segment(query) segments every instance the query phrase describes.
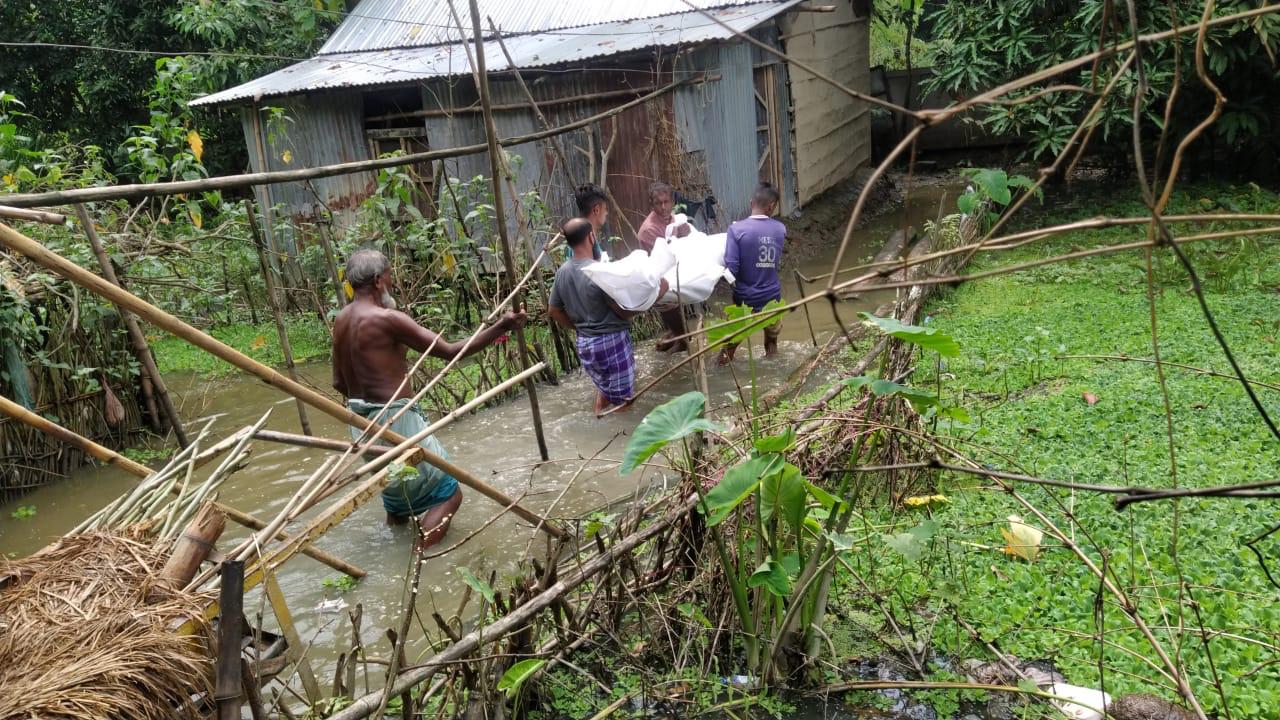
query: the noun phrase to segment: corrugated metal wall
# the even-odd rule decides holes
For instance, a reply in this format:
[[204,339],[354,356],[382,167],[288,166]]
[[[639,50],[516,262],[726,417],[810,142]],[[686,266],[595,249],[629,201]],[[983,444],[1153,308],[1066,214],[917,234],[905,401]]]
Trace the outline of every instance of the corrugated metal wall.
[[757,182],[756,143],[756,122],[751,48],[744,43],[711,45],[690,54],[681,69],[690,72],[704,71],[720,78],[716,81],[681,88],[674,92],[675,117],[683,150],[693,156],[691,164],[705,166],[705,181],[709,183],[718,203],[719,226],[710,230],[723,230],[729,221],[747,216],[749,197]]
[[[657,114],[672,118],[670,100],[660,100],[629,110],[597,127],[580,129],[556,137],[566,156],[574,183],[589,182],[592,163],[587,152],[594,156],[598,174],[601,148],[610,142],[616,122],[617,134],[608,160],[609,187],[632,225],[637,227],[647,212],[647,185],[665,174],[652,137],[658,132]],[[508,147],[507,152],[519,158],[514,167],[517,192],[540,191],[552,221],[577,214],[573,191],[548,140]],[[637,68],[630,72],[591,71],[549,74],[528,73],[526,79],[539,102],[615,92],[631,88],[642,94],[652,87],[648,75]],[[425,117],[428,140],[433,148],[485,142],[483,119],[478,112],[459,112],[449,116]],[[470,79],[436,81],[423,85],[424,108],[469,107],[477,98]],[[545,106],[544,112],[551,125],[564,125],[626,102],[630,98],[585,99]],[[494,113],[499,136],[523,135],[542,129],[531,111],[505,111]],[[489,174],[488,156],[480,154],[446,160],[445,174],[463,179]],[[528,99],[512,78],[491,78],[494,105],[525,104]],[[625,223],[613,221],[612,233],[624,237],[624,246],[613,250],[625,250],[632,239]]]
[[[260,122],[255,126],[252,107],[242,111],[242,125],[252,169],[256,172],[286,170],[368,159],[369,153],[364,131],[362,95],[358,90],[273,99],[268,105],[283,108],[288,118],[281,132],[272,132],[265,111],[259,114]],[[376,187],[376,177],[370,172],[311,180],[314,193],[303,183],[288,183],[260,186],[257,191],[257,198],[268,207],[283,204],[291,216],[303,219],[315,217],[320,209],[317,194],[336,216],[339,223],[354,222],[354,210]],[[265,160],[259,157],[256,131],[261,131]]]
[[[802,205],[849,176],[870,159],[870,113],[867,104],[851,97],[793,64],[789,69],[795,131],[795,155],[799,201]],[[869,39],[868,18],[857,16],[850,0],[835,3],[837,10],[829,13],[789,12],[780,19],[782,45],[790,56],[815,68],[854,89],[866,92],[869,87]]]

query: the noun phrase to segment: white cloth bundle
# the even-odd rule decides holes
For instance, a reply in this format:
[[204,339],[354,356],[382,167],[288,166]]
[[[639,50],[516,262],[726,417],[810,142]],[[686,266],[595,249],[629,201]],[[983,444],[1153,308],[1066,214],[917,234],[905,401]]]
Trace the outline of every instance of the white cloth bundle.
[[675,265],[675,259],[666,243],[658,243],[651,255],[641,249],[635,250],[624,258],[611,262],[595,262],[581,269],[592,282],[603,290],[622,308],[629,311],[644,311],[653,306],[658,299],[658,293],[663,275]]
[[[621,307],[629,311],[645,311],[660,301],[663,305],[690,304],[706,301],[722,276],[733,282],[733,276],[724,267],[726,234],[707,235],[690,226],[690,233],[684,237],[674,237],[676,228],[687,223],[687,217],[681,214],[674,217],[674,222],[666,228],[666,238],[657,241],[651,254],[637,249],[623,259],[612,262],[597,262],[583,268],[583,272]],[[662,298],[658,297],[660,281],[665,278],[670,288]]]

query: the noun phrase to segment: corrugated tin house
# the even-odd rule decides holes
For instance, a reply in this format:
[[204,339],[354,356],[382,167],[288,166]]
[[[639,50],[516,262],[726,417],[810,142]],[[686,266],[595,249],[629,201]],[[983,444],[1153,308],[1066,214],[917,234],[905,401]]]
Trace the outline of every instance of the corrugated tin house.
[[[559,137],[575,182],[604,181],[634,227],[648,211],[647,188],[656,178],[671,182],[686,198],[716,197],[716,221],[697,220],[711,232],[746,214],[748,197],[758,179],[771,180],[783,190],[783,213],[795,210],[866,163],[870,155],[869,108],[802,69],[739,38],[724,26],[743,32],[856,89],[867,90],[869,2],[848,0],[699,1],[720,23],[681,0],[616,2],[479,0],[485,24],[501,34],[486,35],[485,50],[500,136],[511,137],[542,129],[511,69],[518,69],[552,126],[572,122],[620,105],[683,77],[692,82],[617,116]],[[314,57],[245,84],[192,102],[197,106],[240,106],[253,170],[284,170],[371,158],[398,149],[411,152],[485,142],[485,133],[468,57],[469,15],[459,0],[362,0]],[[375,191],[375,176],[367,173],[261,188],[266,205],[282,204],[297,219],[315,216],[322,203],[345,223],[361,201]],[[516,165],[518,191],[539,189],[553,214],[574,213],[571,189],[549,144],[545,141],[507,148],[523,160]],[[487,176],[488,160],[479,153],[413,169],[432,197],[441,177]],[[291,120],[277,133],[269,119],[280,110]]]

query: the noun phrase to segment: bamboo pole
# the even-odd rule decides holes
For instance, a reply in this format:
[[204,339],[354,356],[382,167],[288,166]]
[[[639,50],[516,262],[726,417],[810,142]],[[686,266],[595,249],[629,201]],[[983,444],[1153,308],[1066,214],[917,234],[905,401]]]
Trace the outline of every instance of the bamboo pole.
[[56,213],[33,210],[0,205],[0,218],[24,221],[37,222],[48,224],[65,225],[67,221],[66,216]]
[[492,642],[524,626],[542,611],[550,607],[566,593],[581,585],[596,574],[614,565],[618,560],[649,540],[669,529],[672,524],[691,510],[698,501],[697,495],[690,495],[674,507],[667,515],[642,529],[616,542],[605,551],[578,566],[566,577],[561,578],[514,610],[491,624],[475,629],[429,659],[400,674],[384,688],[356,699],[352,704],[332,716],[328,720],[358,720],[376,712],[384,694],[399,694],[426,680],[439,670],[467,657],[485,642]]
[[212,551],[215,543],[225,528],[226,518],[213,503],[205,502],[175,542],[170,556],[160,571],[160,577],[176,589],[181,589],[196,575],[200,566]]
[[340,310],[346,306],[347,300],[343,282],[340,277],[338,267],[327,223],[318,223],[317,228],[318,234],[337,300],[337,308]]
[[[190,443],[182,422],[168,392],[165,382],[155,363],[145,336],[133,314],[117,305],[123,319],[135,354],[158,399],[161,408],[181,447],[186,448]],[[76,212],[97,259],[104,278],[114,285],[123,287],[99,237],[86,208],[83,204],[76,204]]]
[[[0,244],[27,257],[43,267],[133,312],[146,321],[161,328],[225,361],[344,423],[362,429],[372,428],[374,423],[321,394],[290,379],[130,293],[103,280],[4,224],[0,222]],[[461,483],[503,506],[513,506],[511,511],[557,538],[569,538],[569,533],[519,504],[505,493],[480,479],[470,472],[423,448],[416,448],[410,458],[411,464],[426,462],[450,474]],[[402,442],[405,438],[388,430],[383,434],[389,441]]]
[[[474,68],[476,76],[488,142],[495,220],[502,245],[503,258],[508,282],[515,283],[518,277],[509,233],[506,223],[506,212],[502,197],[503,163],[496,126],[494,122],[488,78],[486,72],[482,32],[478,6],[475,0],[469,0],[475,44]],[[545,438],[535,381],[531,377],[526,379],[524,385],[529,400],[534,433],[541,459],[546,462],[550,457]],[[516,336],[522,368],[528,370],[531,364],[523,327],[516,329]]]
[[[0,395],[0,412],[67,444],[72,445],[91,457],[119,468],[141,479],[149,477],[152,473],[151,469],[47,419]],[[357,578],[363,577],[367,574],[365,570],[340,559],[308,544],[301,550],[304,554],[334,569]],[[261,530],[266,527],[266,523],[254,516],[224,504],[216,503],[218,510],[238,524],[254,530]],[[205,464],[235,444],[228,442],[232,436],[197,456],[195,463],[196,468]],[[276,538],[287,542],[293,538],[282,532],[276,534]]]
[[222,563],[221,575],[220,598],[221,615],[219,621],[215,692],[218,720],[240,720],[240,712],[242,685],[241,678],[241,639],[243,635],[243,597],[244,565],[242,561],[226,561]]
[[[208,191],[219,191],[345,175],[430,162],[480,153],[488,150],[486,143],[398,156],[342,163],[295,170],[249,173],[196,180],[135,184],[0,196],[0,200],[9,206],[23,208],[120,199],[137,199],[160,195],[193,194]],[[499,145],[506,147],[528,143],[580,129],[644,104],[685,85],[701,81],[703,76],[698,75],[673,82],[634,100],[586,118],[551,129],[499,140]]]
[[[282,312],[272,269],[267,257],[267,248],[253,209],[253,201],[246,199],[244,203],[248,222],[255,246],[266,286],[268,304],[275,324],[287,372],[291,380],[298,382],[298,376]],[[296,405],[303,434],[312,435],[311,429],[305,405],[301,399],[295,398]]]

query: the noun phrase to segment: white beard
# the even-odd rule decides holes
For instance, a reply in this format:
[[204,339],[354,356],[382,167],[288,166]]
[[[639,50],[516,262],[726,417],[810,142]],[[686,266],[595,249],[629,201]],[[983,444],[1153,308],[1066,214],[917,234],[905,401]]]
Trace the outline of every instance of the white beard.
[[388,291],[384,290],[381,297],[381,306],[386,309],[393,310],[399,309],[396,301]]

